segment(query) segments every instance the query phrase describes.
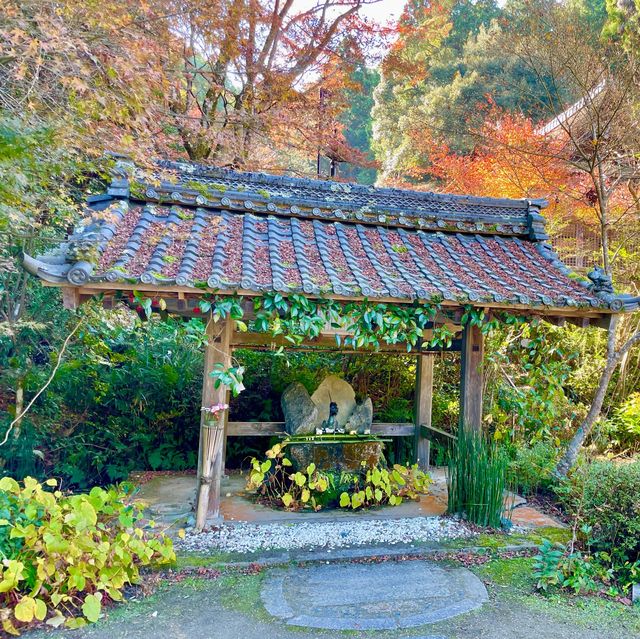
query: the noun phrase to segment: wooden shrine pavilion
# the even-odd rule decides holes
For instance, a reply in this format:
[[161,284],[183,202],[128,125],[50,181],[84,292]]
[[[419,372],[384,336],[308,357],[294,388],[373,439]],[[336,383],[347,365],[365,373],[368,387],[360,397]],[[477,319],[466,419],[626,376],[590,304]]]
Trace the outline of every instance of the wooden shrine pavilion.
[[[442,307],[433,323],[446,324],[456,333],[450,349],[461,351],[461,425],[478,428],[482,425],[483,335],[478,326],[461,326],[465,305],[491,312],[504,310],[553,322],[607,327],[612,314],[637,309],[640,299],[614,293],[610,280],[596,269],[589,280],[574,277],[550,247],[541,211],[545,201],[484,198],[438,194],[253,173],[242,173],[194,164],[161,161],[151,169],[143,169],[119,161],[110,186],[104,194],[88,197],[86,218],[55,251],[35,257],[25,255],[24,266],[46,284],[61,287],[65,305],[72,308],[99,295],[107,308],[134,292],[159,300],[168,313],[195,317],[203,294],[240,295],[247,300],[266,292],[297,293],[312,298],[381,301],[401,305],[438,298]],[[293,346],[268,334],[237,331],[233,320],[208,321],[202,406],[226,402],[226,387],[215,388],[210,373],[219,362],[228,368],[234,348],[267,349],[273,344]],[[371,432],[386,436],[415,436],[418,463],[428,465],[428,430],[431,426],[433,353],[427,339],[411,351],[417,359],[415,422],[408,424],[374,424]],[[203,446],[204,416],[201,425],[198,482],[213,485],[207,503],[199,505],[197,526],[203,527],[207,515],[218,515],[220,475],[224,466],[223,444],[213,451]],[[283,434],[283,423],[225,421],[223,437]],[[330,330],[298,346],[307,349],[340,349]],[[407,352],[405,344],[384,345],[380,352]]]

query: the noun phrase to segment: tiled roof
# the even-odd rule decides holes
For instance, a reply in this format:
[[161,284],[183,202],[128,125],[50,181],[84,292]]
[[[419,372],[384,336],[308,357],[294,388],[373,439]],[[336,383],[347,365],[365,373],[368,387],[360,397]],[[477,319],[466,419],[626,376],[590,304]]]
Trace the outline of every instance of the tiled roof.
[[539,212],[541,202],[451,196],[220,170],[191,165],[163,163],[155,174],[119,174],[106,195],[90,198],[90,215],[55,255],[26,258],[26,267],[46,280],[80,286],[99,281],[130,288],[140,283],[165,288],[180,286],[230,292],[258,293],[263,291],[302,292],[307,294],[394,299],[400,301],[437,297],[462,303],[515,304],[535,307],[607,309],[621,310],[629,301],[571,278],[548,244]]

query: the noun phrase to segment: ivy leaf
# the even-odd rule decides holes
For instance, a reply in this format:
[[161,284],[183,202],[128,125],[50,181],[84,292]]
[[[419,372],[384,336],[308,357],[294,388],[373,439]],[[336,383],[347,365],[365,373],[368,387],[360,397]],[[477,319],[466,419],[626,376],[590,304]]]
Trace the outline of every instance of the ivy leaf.
[[351,500],[349,495],[347,492],[343,492],[340,496],[340,500],[339,503],[340,507],[344,508],[349,506],[351,504]]
[[282,496],[282,501],[285,507],[288,508],[294,499],[290,493],[284,493]]

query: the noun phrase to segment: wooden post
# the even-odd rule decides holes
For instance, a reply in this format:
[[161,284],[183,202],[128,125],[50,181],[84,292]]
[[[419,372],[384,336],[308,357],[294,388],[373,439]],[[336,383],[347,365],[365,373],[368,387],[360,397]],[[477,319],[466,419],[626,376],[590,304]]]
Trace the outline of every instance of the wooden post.
[[430,440],[423,435],[421,426],[431,426],[432,416],[433,381],[434,359],[435,355],[431,353],[426,354],[418,354],[417,361],[415,396],[415,445],[416,461],[421,470],[428,470],[430,461]]
[[[224,429],[223,438],[222,457],[221,464],[221,477],[226,477],[226,457],[227,445],[228,433],[229,411],[225,411],[223,418],[223,425]],[[228,405],[230,404],[231,393],[227,388],[225,395],[224,403]],[[234,350],[230,349],[230,358],[233,351]]]
[[[203,411],[201,417],[197,480],[196,530],[202,530],[209,516],[214,517],[219,516],[220,496],[220,482],[222,470],[222,458],[225,423],[227,419],[227,411],[221,414],[220,418],[216,424],[212,424],[211,415]],[[208,341],[205,353],[202,401],[202,406],[209,406],[219,403],[225,403],[227,395],[227,386],[214,387],[214,380],[210,375],[216,364],[221,363],[228,369],[231,360],[229,347],[231,331],[229,319],[216,323],[210,318],[206,328]]]
[[466,325],[463,331],[461,358],[460,427],[465,428],[481,429],[482,425],[483,391],[483,371],[484,339],[480,327]]

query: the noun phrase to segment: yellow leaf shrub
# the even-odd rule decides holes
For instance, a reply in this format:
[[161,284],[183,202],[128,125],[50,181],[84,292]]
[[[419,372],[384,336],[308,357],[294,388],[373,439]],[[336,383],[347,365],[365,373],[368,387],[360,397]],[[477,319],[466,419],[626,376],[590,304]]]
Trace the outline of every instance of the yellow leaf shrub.
[[127,503],[125,493],[115,487],[108,490],[96,487],[87,494],[67,495],[58,490],[51,491],[56,485],[55,480],[46,480],[46,487],[28,476],[21,484],[6,476],[0,480],[0,621],[6,634],[18,635],[20,628],[37,620],[55,627],[65,624],[72,629],[98,620],[105,602],[122,600],[122,590],[125,585],[138,582],[140,567],[168,563],[175,560],[172,543],[167,536],[147,534],[138,524],[141,515],[138,507]]

